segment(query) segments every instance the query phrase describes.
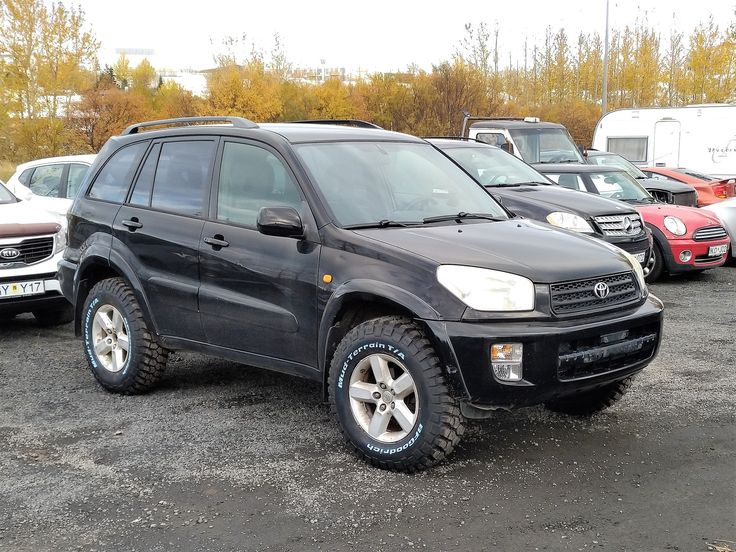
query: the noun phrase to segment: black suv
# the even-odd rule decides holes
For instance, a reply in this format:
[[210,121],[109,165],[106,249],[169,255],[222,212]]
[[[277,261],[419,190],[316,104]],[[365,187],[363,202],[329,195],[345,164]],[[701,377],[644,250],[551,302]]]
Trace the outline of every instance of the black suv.
[[[427,139],[454,160],[475,179],[486,187],[493,196],[514,214],[537,220],[604,240],[623,249],[633,255],[643,267],[647,266],[652,246],[651,234],[642,222],[640,214],[635,208],[624,203],[589,194],[585,191],[576,191],[557,185],[537,170],[520,159],[496,147],[472,140],[443,138],[445,139]],[[541,172],[548,165],[538,165]]]
[[321,381],[347,442],[364,459],[383,468],[414,471],[445,458],[462,436],[464,417],[483,417],[492,411],[542,403],[566,413],[591,414],[619,400],[636,374],[654,358],[661,338],[662,304],[648,293],[640,266],[628,254],[602,242],[510,216],[487,191],[430,144],[418,138],[382,130],[306,124],[255,124],[237,117],[142,123],[109,140],[98,156],[70,212],[69,246],[60,267],[63,293],[76,305],[76,327],[93,374],[107,390],[122,393],[146,392],[161,376],[171,349],[198,351]]

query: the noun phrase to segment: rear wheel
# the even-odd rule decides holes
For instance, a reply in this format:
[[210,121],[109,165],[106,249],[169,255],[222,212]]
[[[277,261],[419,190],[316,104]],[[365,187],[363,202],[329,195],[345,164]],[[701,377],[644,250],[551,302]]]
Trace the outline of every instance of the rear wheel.
[[550,410],[566,414],[577,416],[589,416],[611,407],[619,401],[627,392],[634,380],[634,375],[630,377],[594,390],[574,395],[574,396],[549,402],[545,404]]
[[458,403],[451,393],[444,376],[440,362],[431,344],[421,330],[409,320],[401,317],[383,317],[363,323],[352,329],[339,344],[331,364],[329,385],[331,406],[340,424],[343,435],[356,454],[373,465],[386,469],[409,472],[420,470],[437,463],[450,453],[459,441],[464,429]]
[[82,334],[85,354],[92,372],[99,383],[108,391],[126,394],[135,394],[147,391],[157,383],[163,374],[168,356],[168,351],[159,345],[148,328],[139,305],[131,289],[121,278],[112,278],[101,281],[94,286],[87,297],[82,315]]

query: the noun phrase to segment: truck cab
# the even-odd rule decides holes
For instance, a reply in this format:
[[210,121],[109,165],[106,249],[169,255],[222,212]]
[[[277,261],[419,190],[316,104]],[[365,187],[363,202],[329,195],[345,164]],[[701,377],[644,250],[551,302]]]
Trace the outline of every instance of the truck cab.
[[507,118],[473,117],[467,114],[464,119],[462,136],[496,146],[531,164],[543,163],[564,163],[568,162],[585,163],[585,159],[565,127],[560,124],[540,121],[538,117]]

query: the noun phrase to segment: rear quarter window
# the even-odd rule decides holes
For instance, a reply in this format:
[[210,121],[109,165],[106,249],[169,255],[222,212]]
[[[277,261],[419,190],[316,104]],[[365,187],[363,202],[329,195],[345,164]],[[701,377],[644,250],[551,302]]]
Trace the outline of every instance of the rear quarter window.
[[90,198],[117,203],[122,203],[125,198],[133,176],[148,145],[149,141],[143,141],[126,146],[118,150],[111,156],[97,175],[88,194]]

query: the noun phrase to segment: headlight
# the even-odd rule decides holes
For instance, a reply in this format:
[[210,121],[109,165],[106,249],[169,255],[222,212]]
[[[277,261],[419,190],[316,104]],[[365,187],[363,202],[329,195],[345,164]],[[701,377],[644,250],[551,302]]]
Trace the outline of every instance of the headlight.
[[664,219],[664,225],[666,229],[674,235],[679,236],[684,235],[687,231],[686,226],[682,220],[676,217],[672,216],[666,216]]
[[456,265],[443,265],[437,268],[436,276],[439,283],[469,307],[481,311],[533,311],[535,293],[533,284],[529,279],[516,275],[488,269]]
[[631,266],[638,280],[639,286],[642,291],[642,297],[646,297],[648,294],[648,289],[645,280],[643,269],[641,265],[632,255],[622,249],[621,252],[625,255]]
[[575,214],[566,212],[553,212],[546,216],[546,219],[549,223],[555,226],[574,231],[585,233],[594,233],[594,230],[588,222],[583,218]]
[[60,229],[54,236],[54,253],[58,253],[62,251],[66,248],[67,244],[67,234],[66,225],[62,224]]

